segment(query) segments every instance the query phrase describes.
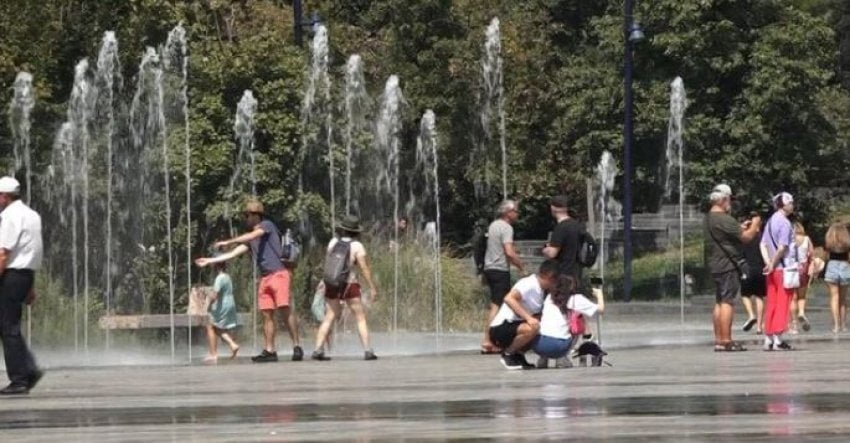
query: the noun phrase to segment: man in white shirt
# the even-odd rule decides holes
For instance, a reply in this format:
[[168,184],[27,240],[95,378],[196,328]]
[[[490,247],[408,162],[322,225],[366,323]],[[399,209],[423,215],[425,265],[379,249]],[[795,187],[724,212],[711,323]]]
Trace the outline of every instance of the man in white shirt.
[[33,289],[34,273],[40,268],[43,254],[41,217],[19,199],[20,183],[12,177],[1,177],[0,182],[0,272],[0,339],[3,343],[6,371],[11,383],[0,391],[0,395],[14,395],[27,394],[38,382],[43,374],[37,367],[33,356],[27,346],[21,332],[21,322],[23,306],[31,304],[36,299]]
[[504,299],[504,302],[490,324],[489,334],[492,342],[504,350],[501,359],[502,364],[508,369],[530,369],[534,367],[525,360],[524,353],[539,333],[540,327],[539,316],[543,308],[543,303],[547,292],[552,289],[557,279],[558,263],[553,260],[546,260],[541,265],[537,273],[519,280]]

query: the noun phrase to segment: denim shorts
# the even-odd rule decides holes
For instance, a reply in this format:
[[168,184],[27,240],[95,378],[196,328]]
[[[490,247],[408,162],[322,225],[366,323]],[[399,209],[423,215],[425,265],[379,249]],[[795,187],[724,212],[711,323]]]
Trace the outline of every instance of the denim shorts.
[[572,345],[572,339],[562,339],[546,336],[539,336],[536,341],[533,347],[534,352],[541,357],[553,359],[561,358],[567,355]]
[[841,286],[846,286],[850,285],[850,263],[843,260],[830,260],[827,265],[824,278],[827,283],[837,284]]

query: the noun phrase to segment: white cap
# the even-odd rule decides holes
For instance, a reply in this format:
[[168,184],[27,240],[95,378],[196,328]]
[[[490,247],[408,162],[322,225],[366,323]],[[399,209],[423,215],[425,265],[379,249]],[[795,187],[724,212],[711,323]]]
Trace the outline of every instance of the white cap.
[[726,184],[719,184],[714,187],[712,193],[717,193],[722,194],[726,196],[732,196],[732,190],[730,186]]
[[20,192],[20,183],[14,177],[5,176],[0,179],[0,193],[4,193],[17,194]]

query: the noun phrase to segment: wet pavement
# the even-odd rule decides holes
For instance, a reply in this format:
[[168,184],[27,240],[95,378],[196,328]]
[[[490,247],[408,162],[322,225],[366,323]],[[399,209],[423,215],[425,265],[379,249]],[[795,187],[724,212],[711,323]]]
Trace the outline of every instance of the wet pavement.
[[496,357],[462,353],[384,358],[372,363],[347,358],[328,362],[287,362],[260,365],[241,361],[210,366],[125,366],[52,369],[30,397],[0,399],[0,437],[4,441],[205,441],[492,439],[505,440],[517,437],[590,440],[701,441],[716,440],[847,441],[850,430],[850,355],[847,340],[798,340],[796,352],[713,353],[710,347],[687,345],[617,350],[609,358],[614,367],[510,371],[503,370]]

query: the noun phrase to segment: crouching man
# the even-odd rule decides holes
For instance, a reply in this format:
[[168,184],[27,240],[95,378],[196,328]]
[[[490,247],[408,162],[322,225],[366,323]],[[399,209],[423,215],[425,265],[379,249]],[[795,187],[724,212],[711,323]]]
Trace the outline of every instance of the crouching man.
[[557,262],[553,260],[547,260],[541,264],[537,273],[519,280],[505,297],[502,305],[490,325],[489,332],[491,341],[503,350],[501,361],[508,370],[525,369],[531,369],[535,367],[527,362],[524,355],[539,334],[540,328],[539,318],[547,292],[553,288],[557,280],[558,268]]

